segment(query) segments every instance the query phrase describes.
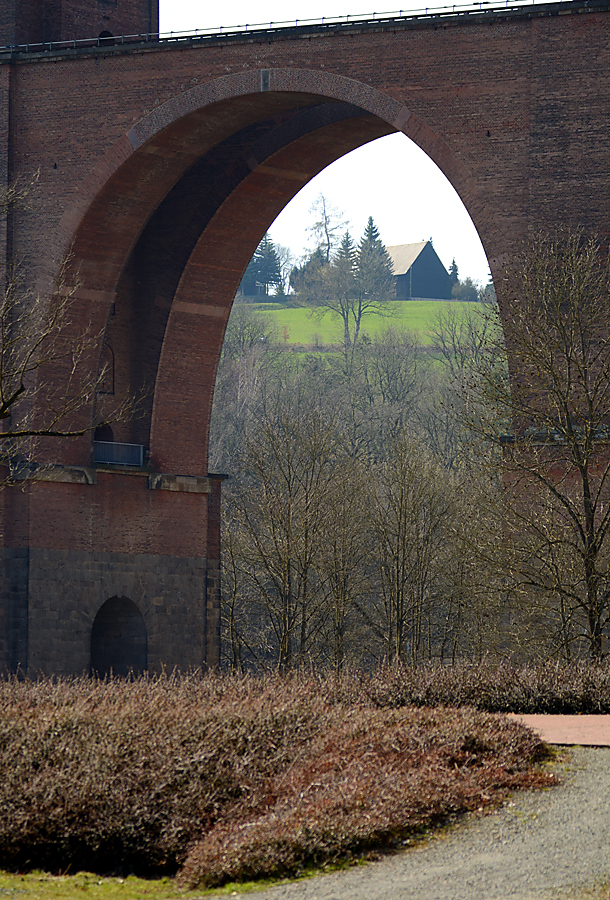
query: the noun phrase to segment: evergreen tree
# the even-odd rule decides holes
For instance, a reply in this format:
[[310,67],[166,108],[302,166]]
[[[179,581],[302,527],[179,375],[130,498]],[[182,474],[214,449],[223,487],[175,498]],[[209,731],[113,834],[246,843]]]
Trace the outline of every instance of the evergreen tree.
[[356,262],[356,277],[358,297],[363,303],[382,302],[390,299],[393,285],[393,267],[391,259],[381,239],[372,217],[369,217],[365,231],[359,245]]
[[276,248],[270,236],[266,234],[258,246],[247,268],[241,283],[242,292],[247,295],[254,295],[258,293],[258,287],[262,287],[265,295],[269,294],[269,287],[274,286],[281,290],[282,280],[280,259]]
[[254,254],[253,260],[255,263],[257,275],[257,283],[263,287],[266,295],[269,293],[269,287],[273,286],[277,287],[281,286],[281,267],[279,257],[274,244],[268,234],[265,235]]
[[449,270],[449,274],[450,286],[452,289],[454,285],[458,283],[459,279],[458,267],[454,257],[451,264]]
[[353,296],[355,290],[356,280],[357,252],[349,231],[346,231],[342,240],[338,251],[333,261],[333,266],[335,270],[335,284],[338,292],[345,296]]

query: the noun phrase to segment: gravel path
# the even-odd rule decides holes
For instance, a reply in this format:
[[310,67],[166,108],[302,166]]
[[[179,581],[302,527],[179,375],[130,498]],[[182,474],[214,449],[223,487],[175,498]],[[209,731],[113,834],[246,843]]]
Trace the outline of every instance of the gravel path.
[[[248,894],[249,900],[418,900],[490,900],[508,898],[519,900],[554,900],[584,896],[582,887],[610,881],[610,748],[575,748],[562,751],[562,760],[554,769],[562,783],[556,788],[539,792],[518,793],[500,809],[481,817],[469,816],[457,826],[407,851],[367,865],[298,882],[278,885],[265,891]],[[610,897],[610,887],[595,897]]]

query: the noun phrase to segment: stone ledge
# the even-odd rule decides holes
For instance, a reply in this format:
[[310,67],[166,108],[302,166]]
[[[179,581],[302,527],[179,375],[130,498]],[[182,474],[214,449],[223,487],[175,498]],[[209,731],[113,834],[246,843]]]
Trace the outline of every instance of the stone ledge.
[[66,466],[59,464],[43,464],[31,463],[23,466],[13,477],[15,481],[32,481],[96,485],[98,472],[107,474],[146,477],[148,489],[188,493],[211,494],[213,483],[226,480],[229,476],[222,474],[210,474],[206,476],[193,476],[150,472],[150,470],[132,467],[98,465],[94,466]]
[[148,488],[152,490],[164,490],[178,492],[205,494],[209,494],[211,490],[209,478],[204,476],[193,476],[152,473],[148,479]]
[[64,466],[59,464],[39,465],[34,464],[27,467],[15,476],[15,480],[22,481],[54,482],[59,483],[86,484],[95,485],[97,481],[97,473],[95,468],[87,466]]

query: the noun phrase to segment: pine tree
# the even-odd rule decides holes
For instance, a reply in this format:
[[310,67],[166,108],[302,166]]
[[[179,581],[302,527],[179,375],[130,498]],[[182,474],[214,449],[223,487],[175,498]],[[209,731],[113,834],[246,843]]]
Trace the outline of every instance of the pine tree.
[[344,344],[346,348],[351,346],[352,340],[350,333],[350,318],[356,291],[356,273],[357,253],[349,231],[346,231],[341,243],[340,247],[333,260],[329,271],[328,286],[334,297],[335,309],[339,314],[343,322],[344,330]]
[[265,235],[254,254],[253,261],[256,268],[256,277],[257,283],[263,286],[265,295],[269,293],[269,287],[273,286],[277,287],[281,285],[281,269],[279,257],[274,244],[268,234]]
[[266,296],[269,292],[269,287],[274,286],[281,288],[282,280],[280,259],[275,246],[269,235],[265,234],[258,246],[245,272],[240,287],[245,295],[256,295],[258,287],[262,287]]
[[335,281],[338,291],[346,296],[352,296],[355,289],[356,268],[357,256],[356,249],[349,231],[346,231],[336,255],[333,261],[333,265],[335,270]]
[[458,267],[454,257],[451,264],[449,270],[449,274],[450,286],[451,288],[458,283],[459,279]]
[[358,293],[363,299],[375,301],[384,301],[390,299],[393,283],[393,268],[391,259],[385,247],[380,238],[378,230],[374,223],[373,218],[369,217],[365,231],[359,245],[357,257],[357,285]]

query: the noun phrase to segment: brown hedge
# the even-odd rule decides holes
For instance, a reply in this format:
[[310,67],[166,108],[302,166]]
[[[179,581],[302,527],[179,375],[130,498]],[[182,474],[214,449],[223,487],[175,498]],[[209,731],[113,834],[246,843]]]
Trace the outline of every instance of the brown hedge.
[[308,676],[253,678],[193,676],[101,682],[85,679],[0,682],[0,865],[13,868],[84,869],[99,871],[174,872],[184,865],[180,880],[186,884],[219,884],[228,879],[299,870],[301,866],[400,842],[407,835],[450,814],[490,803],[518,786],[548,783],[548,777],[531,770],[544,748],[530,732],[505,718],[471,710],[381,709],[362,688],[358,675],[341,678]]
[[458,813],[499,801],[512,788],[549,784],[549,776],[528,770],[534,760],[541,756],[542,746],[529,732],[498,716],[457,709],[385,711],[358,709],[333,717],[286,773],[270,787],[269,795],[255,805],[251,796],[227,821],[219,821],[190,851],[178,880],[186,886],[212,886],[236,879],[295,873],[308,864],[350,857],[375,848],[399,846],[407,836]]
[[610,714],[610,659],[597,663],[582,661],[567,662],[549,661],[515,666],[506,661],[497,663],[461,661],[451,667],[433,663],[416,666],[383,666],[370,675],[352,674],[345,680],[344,699],[354,695],[354,689],[364,692],[369,702],[380,708],[411,706],[468,706],[490,712],[502,712],[556,714]]

